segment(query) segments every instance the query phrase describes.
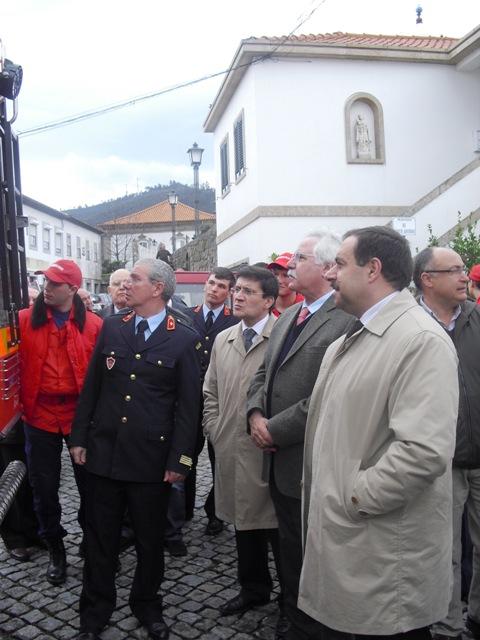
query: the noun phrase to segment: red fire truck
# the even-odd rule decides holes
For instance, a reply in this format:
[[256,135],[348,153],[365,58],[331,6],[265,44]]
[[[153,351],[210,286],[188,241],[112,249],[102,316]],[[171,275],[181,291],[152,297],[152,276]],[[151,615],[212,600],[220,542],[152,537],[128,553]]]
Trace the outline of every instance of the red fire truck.
[[28,306],[28,291],[25,246],[25,228],[28,221],[23,217],[19,162],[18,138],[11,128],[17,116],[17,99],[22,79],[22,68],[8,60],[0,56],[0,438],[5,436],[20,417],[19,386],[19,357],[18,352],[19,336],[18,313],[20,308]]

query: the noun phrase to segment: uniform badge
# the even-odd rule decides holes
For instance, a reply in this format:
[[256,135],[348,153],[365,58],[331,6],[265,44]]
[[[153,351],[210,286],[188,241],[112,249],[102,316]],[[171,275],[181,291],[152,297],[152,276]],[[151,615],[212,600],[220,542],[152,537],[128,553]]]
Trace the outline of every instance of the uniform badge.
[[109,356],[106,360],[106,365],[108,370],[111,370],[115,364],[116,361],[114,357]]
[[231,310],[226,306],[224,306],[224,315],[226,316],[230,316],[231,314]]
[[167,318],[167,330],[170,331],[175,330],[176,326],[176,324],[175,320],[173,316],[169,315]]
[[198,350],[202,347],[202,343],[200,342],[199,342],[195,345],[195,349]]
[[133,311],[131,311],[122,318],[123,323],[124,322],[126,322],[130,321],[135,314],[135,312]]

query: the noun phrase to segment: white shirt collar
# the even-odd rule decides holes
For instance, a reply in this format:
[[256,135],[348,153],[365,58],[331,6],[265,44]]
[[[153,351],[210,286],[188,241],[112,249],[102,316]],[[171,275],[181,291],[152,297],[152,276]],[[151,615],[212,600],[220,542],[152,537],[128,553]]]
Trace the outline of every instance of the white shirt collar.
[[243,334],[244,329],[251,328],[255,331],[257,335],[254,339],[254,341],[256,340],[258,336],[262,334],[264,328],[270,316],[268,313],[267,315],[251,327],[247,327],[247,326],[242,319],[241,324],[241,329]]
[[453,331],[455,327],[456,321],[461,313],[462,310],[460,305],[458,305],[448,325],[445,325],[438,317],[435,313],[426,303],[423,297],[424,296],[420,296],[420,305],[440,324],[448,331]]
[[399,291],[395,291],[385,297],[378,302],[367,310],[360,318],[361,324],[367,325],[381,310],[387,303],[397,295],[398,295]]

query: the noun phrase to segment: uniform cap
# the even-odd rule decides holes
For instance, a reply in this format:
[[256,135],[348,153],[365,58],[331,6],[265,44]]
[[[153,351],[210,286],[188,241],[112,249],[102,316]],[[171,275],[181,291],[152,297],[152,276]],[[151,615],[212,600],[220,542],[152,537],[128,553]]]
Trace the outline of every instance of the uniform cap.
[[55,262],[45,270],[36,271],[35,274],[42,274],[51,281],[57,283],[64,283],[75,286],[79,288],[81,287],[83,277],[80,269],[76,263],[72,260],[68,260],[60,259]]
[[267,265],[267,268],[270,269],[276,266],[278,266],[284,269],[288,269],[287,264],[288,266],[288,264],[292,258],[293,254],[289,252],[285,252],[281,254],[274,261]]

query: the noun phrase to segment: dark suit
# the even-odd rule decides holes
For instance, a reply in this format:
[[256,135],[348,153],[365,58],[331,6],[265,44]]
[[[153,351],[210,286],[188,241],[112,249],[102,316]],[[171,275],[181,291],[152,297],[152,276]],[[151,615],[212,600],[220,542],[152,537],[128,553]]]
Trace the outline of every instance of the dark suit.
[[161,599],[157,592],[163,577],[163,540],[169,485],[163,482],[165,469],[185,474],[190,470],[195,446],[196,433],[193,427],[198,411],[198,399],[200,392],[200,373],[197,353],[198,337],[195,331],[167,311],[167,317],[139,349],[136,345],[134,313],[114,315],[106,318],[96,346],[79,401],[73,425],[70,446],[81,446],[87,449],[86,541],[87,545],[83,588],[80,604],[81,630],[97,632],[106,625],[115,606],[115,574],[122,517],[127,506],[136,538],[137,566],[130,596],[130,606],[135,616],[144,624],[160,619],[162,607]]
[[[204,378],[210,362],[211,351],[216,337],[220,332],[238,323],[239,319],[232,315],[231,310],[225,306],[216,319],[210,329],[206,328],[202,304],[195,307],[189,308],[184,312],[191,318],[194,327],[200,337],[201,346],[199,353],[201,368],[201,385],[203,385]],[[192,519],[195,500],[196,480],[196,463],[203,448],[205,439],[203,435],[202,421],[203,415],[203,396],[200,391],[199,410],[196,420],[197,426],[197,441],[193,468],[185,482],[186,519]],[[209,519],[215,516],[214,488],[213,483],[205,504],[205,511]],[[212,447],[208,443],[208,452],[213,476],[215,465],[215,455]]]
[[[301,514],[301,486],[304,440],[309,401],[325,351],[332,342],[345,333],[354,322],[353,318],[335,307],[332,295],[307,321],[302,330],[296,327],[296,322],[302,303],[296,304],[285,311],[273,327],[264,361],[255,375],[249,388],[247,407],[248,416],[257,408],[268,420],[268,428],[277,450],[273,455],[265,454],[266,474],[270,481],[270,488],[279,523],[280,547],[286,612],[293,626],[302,638],[301,631],[309,622],[308,617],[297,609],[298,585],[302,563]],[[284,348],[290,342],[290,348]]]

